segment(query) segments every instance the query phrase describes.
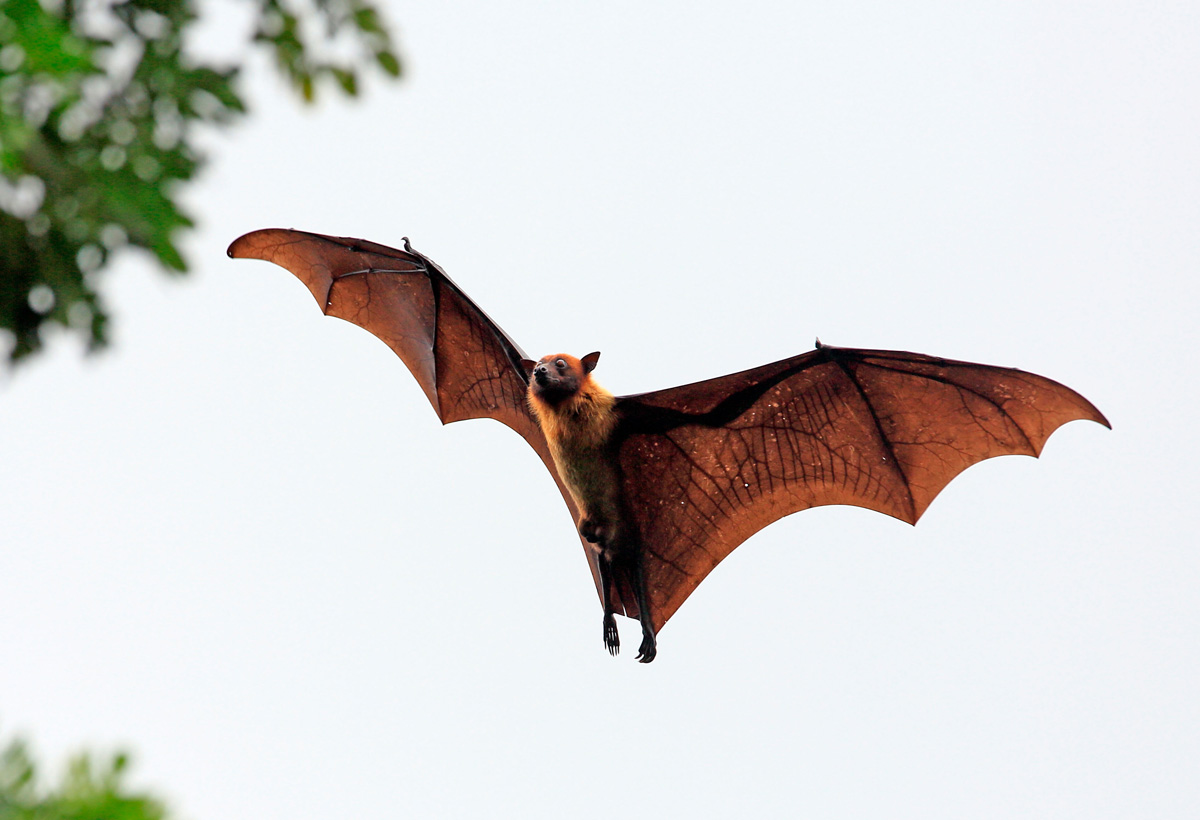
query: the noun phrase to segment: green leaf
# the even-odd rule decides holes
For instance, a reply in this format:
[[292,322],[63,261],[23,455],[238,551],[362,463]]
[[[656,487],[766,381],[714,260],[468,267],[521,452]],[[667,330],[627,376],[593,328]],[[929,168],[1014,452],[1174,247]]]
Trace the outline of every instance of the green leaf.
[[399,77],[401,73],[401,64],[399,58],[393,53],[389,51],[379,51],[375,56],[378,63],[389,76],[395,77]]
[[[21,206],[15,214],[0,209],[0,331],[11,336],[10,360],[26,357],[40,348],[42,328],[58,324],[83,337],[91,350],[105,345],[109,323],[98,286],[122,243],[148,250],[167,273],[187,270],[187,261],[179,249],[179,236],[194,224],[179,208],[182,185],[195,177],[202,163],[196,145],[198,124],[228,125],[247,110],[237,67],[184,59],[184,44],[202,5],[192,0],[57,0],[0,0],[0,171],[9,182],[31,177],[40,180],[41,202]],[[349,96],[358,95],[363,68],[398,77],[402,66],[376,7],[365,0],[316,0],[310,10],[324,26],[307,27],[278,0],[259,0],[260,20],[251,41],[265,47],[305,103],[315,100],[318,86],[328,78],[333,88]],[[352,41],[360,57],[349,63],[334,63],[328,43],[303,38],[305,32],[322,30]],[[106,85],[103,96],[84,95],[85,83],[95,83],[99,74]],[[136,61],[116,71],[118,56]],[[125,241],[106,244],[115,235]]]
[[355,73],[351,70],[342,69],[337,67],[331,67],[330,70],[345,93],[349,96],[357,96],[357,81]]
[[360,31],[372,33],[382,33],[384,30],[381,24],[377,11],[372,7],[363,5],[356,9],[353,16],[355,24]]

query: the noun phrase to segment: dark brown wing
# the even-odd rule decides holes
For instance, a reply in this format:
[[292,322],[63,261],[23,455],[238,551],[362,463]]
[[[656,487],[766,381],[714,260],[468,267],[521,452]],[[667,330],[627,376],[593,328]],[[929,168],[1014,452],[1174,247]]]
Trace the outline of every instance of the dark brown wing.
[[[578,512],[556,471],[544,437],[526,402],[527,378],[520,362],[526,355],[434,262],[407,246],[400,250],[359,239],[327,236],[295,230],[269,229],[251,232],[234,241],[227,251],[231,257],[267,260],[287,269],[305,283],[324,313],[358,324],[385,342],[406,363],[444,424],[469,418],[493,418],[515,430],[532,446],[554,478],[575,521]],[[595,580],[599,578],[592,551],[585,546]]]
[[1104,416],[1083,397],[1057,382],[1019,370],[940,359],[913,353],[819,347],[814,351],[744,372],[676,388],[622,398],[619,456],[631,511],[643,537],[649,599],[656,630],[664,624],[709,572],[746,538],[783,516],[817,505],[842,504],[866,507],[914,524],[952,477],[983,459],[1006,454],[1038,455],[1051,432],[1070,420],[1089,419],[1108,426]]

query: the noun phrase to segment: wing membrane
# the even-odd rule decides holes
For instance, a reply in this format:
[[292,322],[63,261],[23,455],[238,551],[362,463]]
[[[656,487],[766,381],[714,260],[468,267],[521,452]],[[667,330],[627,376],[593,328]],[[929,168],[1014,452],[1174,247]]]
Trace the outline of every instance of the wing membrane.
[[980,460],[1005,454],[1037,455],[1054,429],[1076,418],[1108,423],[1084,397],[1054,381],[1027,372],[900,352],[821,347],[809,353],[726,377],[621,399],[627,421],[619,454],[632,514],[637,520],[647,554],[648,592],[657,627],[663,625],[710,571],[748,537],[779,518],[810,507],[833,504],[858,505],[914,523],[953,477]]
[[[357,324],[381,339],[405,362],[444,424],[471,418],[493,418],[512,428],[531,445],[554,478],[574,521],[578,512],[555,467],[545,439],[526,402],[527,379],[520,363],[525,354],[433,261],[408,247],[400,250],[364,240],[280,229],[265,229],[246,234],[229,246],[230,257],[262,259],[284,267],[305,283],[324,313]],[[596,584],[600,577],[593,552],[583,543]]]

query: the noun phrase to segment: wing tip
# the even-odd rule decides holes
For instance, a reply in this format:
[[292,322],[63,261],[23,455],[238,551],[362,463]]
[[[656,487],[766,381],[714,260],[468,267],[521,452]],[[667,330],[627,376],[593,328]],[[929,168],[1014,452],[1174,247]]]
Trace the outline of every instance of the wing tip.
[[1093,421],[1111,430],[1112,424],[1097,406],[1077,391],[1056,382],[1054,383],[1075,397],[1078,414],[1062,423],[1065,424],[1076,420]]
[[1112,424],[1102,412],[1090,401],[1077,392],[1070,390],[1078,400],[1077,404],[1078,414],[1064,420],[1046,434],[1037,452],[1039,456],[1046,443],[1053,434],[1063,427],[1075,421],[1090,421],[1101,425],[1112,431]]
[[226,253],[229,258],[247,258],[247,254],[245,253],[246,247],[249,243],[249,238],[259,232],[256,231],[244,234],[233,240],[227,248]]
[[253,230],[240,236],[229,245],[226,251],[228,258],[247,258],[271,261],[264,253],[267,241],[271,239],[277,239],[281,244],[284,239],[300,237],[315,237],[321,239],[334,239],[323,235],[294,229],[274,228],[267,228]]
[[228,247],[226,253],[229,258],[263,258],[260,254],[260,241],[270,234],[279,233],[283,229],[269,228],[267,229],[259,229],[248,232],[235,239]]
[[1040,442],[1031,441],[1035,446],[1035,451],[1031,454],[1036,458],[1040,458],[1048,442],[1059,430],[1076,421],[1090,421],[1095,422],[1111,430],[1112,426],[1104,415],[1092,406],[1092,414],[1075,416],[1062,422],[1047,433]]

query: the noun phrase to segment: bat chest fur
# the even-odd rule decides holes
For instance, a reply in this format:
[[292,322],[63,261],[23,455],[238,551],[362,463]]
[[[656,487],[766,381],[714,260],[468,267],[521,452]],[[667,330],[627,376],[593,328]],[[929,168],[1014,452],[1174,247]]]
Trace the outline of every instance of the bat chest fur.
[[539,413],[539,418],[559,474],[579,509],[581,525],[596,527],[599,531],[614,535],[621,525],[620,480],[619,471],[609,443],[616,420],[612,409],[613,399],[609,393],[580,395],[567,407]]
[[582,514],[604,522],[613,522],[618,516],[618,495],[619,483],[616,469],[606,446],[593,446],[586,442],[564,441],[558,447],[552,446],[552,453],[565,483],[579,507]]

